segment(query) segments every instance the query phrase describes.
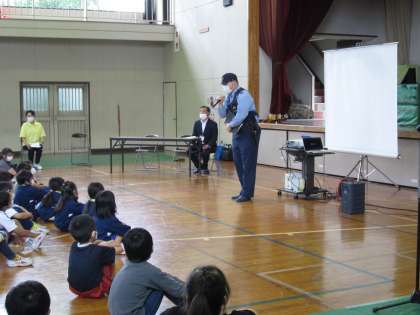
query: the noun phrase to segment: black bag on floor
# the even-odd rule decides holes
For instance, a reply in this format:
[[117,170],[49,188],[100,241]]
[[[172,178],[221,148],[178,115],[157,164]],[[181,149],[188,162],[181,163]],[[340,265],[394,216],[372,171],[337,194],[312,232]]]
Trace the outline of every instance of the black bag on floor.
[[233,155],[232,146],[230,145],[225,144],[223,147],[222,158],[220,158],[224,161],[233,161]]

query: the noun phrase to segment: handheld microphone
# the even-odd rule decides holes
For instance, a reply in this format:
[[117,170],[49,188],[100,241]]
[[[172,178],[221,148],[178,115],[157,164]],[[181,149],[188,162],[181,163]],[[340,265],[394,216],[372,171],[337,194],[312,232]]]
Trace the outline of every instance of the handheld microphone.
[[211,102],[210,105],[213,107],[217,106],[220,102],[221,104],[221,100],[219,98],[216,103]]

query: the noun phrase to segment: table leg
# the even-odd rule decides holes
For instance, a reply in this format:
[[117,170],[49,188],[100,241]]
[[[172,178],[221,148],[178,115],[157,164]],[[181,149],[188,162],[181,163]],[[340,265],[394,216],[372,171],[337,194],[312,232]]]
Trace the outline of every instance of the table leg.
[[308,196],[314,193],[314,174],[315,170],[314,165],[314,160],[315,160],[314,156],[307,156],[303,159],[302,166],[303,175],[305,182],[305,187],[304,191],[306,196]]
[[123,174],[124,172],[125,167],[124,152],[124,141],[121,141],[121,146],[120,144],[121,152],[121,168]]
[[189,177],[191,177],[192,173],[191,169],[192,165],[191,164],[192,160],[191,162],[191,157],[192,143],[190,142],[188,153],[189,159]]
[[110,145],[109,149],[110,159],[110,172],[112,175],[113,169],[113,142],[111,138],[110,139]]

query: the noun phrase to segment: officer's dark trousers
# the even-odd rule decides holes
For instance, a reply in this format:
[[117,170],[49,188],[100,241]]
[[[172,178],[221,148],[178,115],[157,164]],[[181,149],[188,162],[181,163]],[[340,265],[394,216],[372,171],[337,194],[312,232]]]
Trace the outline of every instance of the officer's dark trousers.
[[233,151],[233,157],[237,173],[241,186],[241,190],[240,195],[246,198],[252,198],[254,194],[256,175],[258,148],[260,133],[258,133],[256,137],[250,130],[240,130],[239,134],[233,135],[232,147]]

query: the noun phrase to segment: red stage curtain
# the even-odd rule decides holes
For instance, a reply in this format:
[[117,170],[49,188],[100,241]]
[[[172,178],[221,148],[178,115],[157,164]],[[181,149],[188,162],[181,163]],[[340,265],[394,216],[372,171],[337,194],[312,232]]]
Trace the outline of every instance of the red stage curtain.
[[270,110],[271,115],[275,120],[287,112],[291,101],[291,92],[289,88],[288,82],[286,65],[289,60],[293,58],[314,33],[322,21],[334,0],[260,0],[260,45],[262,48],[272,60],[272,90]]

